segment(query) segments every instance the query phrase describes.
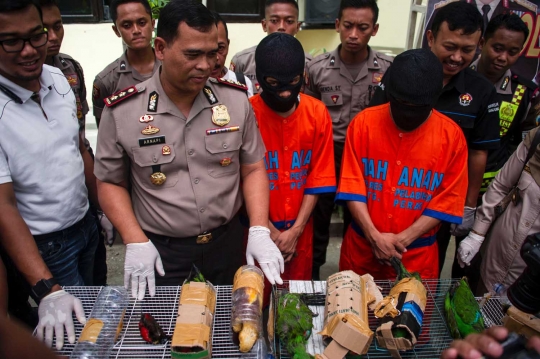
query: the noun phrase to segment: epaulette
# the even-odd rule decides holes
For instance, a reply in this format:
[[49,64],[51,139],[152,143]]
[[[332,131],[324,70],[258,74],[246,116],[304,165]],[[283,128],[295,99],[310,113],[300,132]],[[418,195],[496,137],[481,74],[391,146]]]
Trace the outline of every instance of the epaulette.
[[536,90],[538,87],[538,85],[531,80],[528,79],[520,75],[516,74],[512,74],[512,80],[517,82],[529,88],[529,89]]
[[107,107],[111,107],[128,98],[138,93],[140,93],[144,91],[144,87],[140,88],[138,88],[135,86],[131,86],[127,88],[119,91],[104,99],[104,102]]
[[245,85],[237,81],[231,79],[217,78],[217,82],[223,84],[239,89],[243,90],[244,91],[248,91],[248,87]]
[[392,56],[387,55],[383,53],[377,52],[375,52],[375,56],[378,58],[386,61],[392,63],[394,59]]

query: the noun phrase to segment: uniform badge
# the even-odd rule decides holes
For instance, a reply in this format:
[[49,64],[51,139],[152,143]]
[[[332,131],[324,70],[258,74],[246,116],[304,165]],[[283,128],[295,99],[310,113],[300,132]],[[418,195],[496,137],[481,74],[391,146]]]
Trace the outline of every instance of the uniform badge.
[[330,66],[334,66],[335,62],[335,57],[333,56],[330,60]]
[[203,92],[205,96],[211,105],[213,105],[217,103],[218,101],[213,92],[211,88],[207,86],[206,85],[203,89]]
[[171,150],[170,146],[166,145],[165,144],[162,148],[162,155],[169,155],[171,154]]
[[142,123],[146,123],[150,122],[154,120],[153,116],[147,114],[142,116],[141,116],[139,120]]
[[227,125],[230,121],[230,117],[226,106],[221,104],[216,106],[212,107],[212,121],[215,125],[219,126],[223,126]]
[[126,65],[125,61],[122,61],[120,64],[120,70],[126,70]]
[[234,62],[231,61],[230,64],[229,69],[234,72],[235,70],[235,66]]
[[108,108],[123,100],[137,93],[138,91],[136,87],[132,86],[128,88],[127,88],[116,93],[104,99],[105,104]]
[[334,103],[335,104],[336,104],[339,98],[339,95],[332,95],[331,98]]
[[516,113],[517,113],[518,107],[517,105],[504,101],[502,101],[502,102],[499,109],[499,118],[502,120],[512,122]]
[[66,78],[71,87],[79,85],[78,84],[78,78],[76,74],[72,74],[74,75],[67,75]]
[[150,179],[151,183],[157,186],[160,186],[164,184],[167,178],[165,174],[161,172],[154,172],[150,177]]
[[237,126],[232,126],[234,127],[227,127],[223,128],[211,129],[206,130],[206,134],[209,135],[213,135],[222,133],[235,132],[239,131],[241,127]]
[[93,85],[92,97],[99,100],[101,96],[100,95],[100,91],[99,87],[98,87],[95,85]]
[[506,76],[503,81],[500,87],[501,90],[506,90],[506,89],[508,85],[510,80],[509,76]]
[[142,138],[138,140],[139,144],[140,147],[151,146],[151,145],[162,144],[166,142],[165,136],[158,136],[156,137],[146,138]]
[[383,75],[383,73],[376,72],[378,73],[373,73],[372,78],[372,83],[380,83],[382,79]]
[[469,106],[470,102],[473,100],[472,96],[468,93],[464,93],[466,94],[461,94],[459,97],[459,101],[460,105],[465,106]]
[[225,157],[227,158],[223,158],[220,162],[220,165],[223,167],[229,166],[232,162],[231,158]]
[[154,91],[150,93],[148,102],[148,106],[147,110],[150,112],[156,112],[157,110],[158,103],[159,97],[158,93],[155,91]]
[[150,125],[147,125],[141,132],[142,134],[147,135],[152,135],[157,133],[161,130],[160,129],[154,126]]
[[260,89],[260,84],[259,83],[255,83],[256,92],[257,91],[261,90]]

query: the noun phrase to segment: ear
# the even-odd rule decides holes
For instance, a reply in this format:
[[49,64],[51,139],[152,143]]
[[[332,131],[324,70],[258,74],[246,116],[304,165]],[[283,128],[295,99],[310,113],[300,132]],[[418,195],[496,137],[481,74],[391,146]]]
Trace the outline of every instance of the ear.
[[117,25],[112,25],[112,28],[117,37],[119,37],[120,39],[121,35],[116,26]]
[[230,45],[230,39],[227,39],[227,44]]
[[161,61],[163,61],[164,57],[164,53],[167,47],[167,44],[164,39],[160,37],[156,37],[154,40],[154,49],[156,58],[160,60]]
[[336,18],[335,23],[335,29],[339,34],[340,19]]
[[262,27],[264,32],[267,32],[266,21],[266,19],[262,19],[261,22]]
[[378,23],[374,25],[372,33],[372,36],[376,36],[377,33],[379,28],[379,24]]
[[297,32],[300,30],[301,26],[303,23],[302,21],[298,21],[297,28],[296,27]]
[[431,29],[426,32],[427,42],[428,40],[428,46],[431,48],[433,45],[435,40],[434,35]]
[[482,37],[479,42],[478,45],[479,50],[481,51],[484,46],[486,42],[484,38],[485,37]]
[[151,22],[153,30],[155,27],[155,19],[152,19]]

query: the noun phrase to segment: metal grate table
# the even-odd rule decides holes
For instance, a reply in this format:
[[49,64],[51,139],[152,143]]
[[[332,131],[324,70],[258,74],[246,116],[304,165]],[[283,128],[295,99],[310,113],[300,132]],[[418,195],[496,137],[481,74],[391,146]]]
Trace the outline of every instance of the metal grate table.
[[[401,352],[402,358],[427,358],[432,359],[440,357],[441,352],[449,346],[452,340],[444,318],[444,299],[449,287],[457,280],[424,280],[423,282],[427,290],[427,303],[424,318],[423,328],[418,341],[413,350]],[[298,293],[326,293],[326,282],[300,281],[289,281],[282,286],[276,287],[274,293],[276,297],[287,291]],[[317,333],[323,329],[324,313],[324,306],[310,306],[311,310],[319,315],[314,320],[314,329],[307,346],[307,351],[313,355],[324,351],[322,336]],[[490,298],[481,310],[486,320],[486,326],[501,325],[503,316],[500,302],[498,298]],[[363,358],[392,358],[386,349],[378,347],[375,336],[368,352]],[[282,345],[276,340],[274,344],[276,358],[289,359],[290,357]],[[383,296],[387,295],[393,284],[393,281],[375,281],[380,288]],[[369,325],[374,333],[379,321],[374,317],[373,312],[369,310]]]

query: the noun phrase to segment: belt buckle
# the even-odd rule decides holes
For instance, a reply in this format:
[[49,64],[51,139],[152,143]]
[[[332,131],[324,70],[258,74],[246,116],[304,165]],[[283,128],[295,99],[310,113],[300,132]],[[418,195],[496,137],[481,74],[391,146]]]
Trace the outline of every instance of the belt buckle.
[[212,234],[210,233],[205,233],[198,236],[196,242],[198,244],[205,244],[209,243],[212,239]]

